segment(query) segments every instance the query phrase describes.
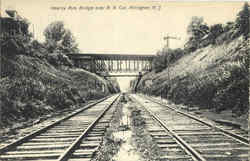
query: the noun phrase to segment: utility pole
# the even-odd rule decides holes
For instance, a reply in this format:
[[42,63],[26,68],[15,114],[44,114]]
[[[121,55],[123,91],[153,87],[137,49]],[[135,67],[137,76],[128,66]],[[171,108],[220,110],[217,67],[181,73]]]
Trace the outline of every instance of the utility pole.
[[33,28],[33,37],[35,41],[36,36],[35,35],[35,31],[34,24],[32,24]]
[[180,40],[180,38],[178,37],[169,36],[167,33],[167,36],[162,39],[166,40],[166,44],[164,48],[165,49],[169,49],[170,43],[169,39],[173,39]]
[[[165,40],[166,40],[166,45],[164,47],[163,52],[166,52],[169,48],[170,50],[170,39],[180,40],[180,38],[178,37],[169,36],[169,34],[167,34],[167,36],[162,39]],[[169,59],[168,57],[167,61],[168,67],[167,68],[168,78],[169,86],[171,86],[170,79],[170,68],[169,70],[170,66],[169,63],[170,65]]]

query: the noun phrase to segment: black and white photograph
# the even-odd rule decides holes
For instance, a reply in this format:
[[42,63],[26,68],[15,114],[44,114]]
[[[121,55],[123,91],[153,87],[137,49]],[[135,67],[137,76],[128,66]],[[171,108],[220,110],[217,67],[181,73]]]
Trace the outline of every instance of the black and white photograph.
[[165,1],[103,0],[0,0],[0,119],[0,161],[249,161],[249,102],[250,8],[250,1],[204,1],[174,0]]

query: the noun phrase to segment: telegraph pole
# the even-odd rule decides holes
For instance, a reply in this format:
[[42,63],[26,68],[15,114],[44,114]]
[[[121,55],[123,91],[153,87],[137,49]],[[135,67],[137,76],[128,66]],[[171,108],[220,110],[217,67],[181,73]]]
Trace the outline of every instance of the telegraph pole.
[[[166,52],[169,48],[170,50],[170,39],[174,39],[179,40],[181,39],[178,37],[169,36],[169,34],[167,34],[167,36],[162,39],[165,40],[166,40],[166,45],[164,46],[163,53],[165,51]],[[169,86],[171,86],[170,79],[171,81],[170,76],[170,64],[169,66],[170,62],[169,57],[167,60],[168,67],[167,68],[167,73],[168,77],[167,75],[168,78]]]
[[178,37],[169,36],[167,33],[167,36],[162,39],[166,40],[166,44],[164,48],[165,49],[169,49],[170,43],[169,39],[173,39],[180,40],[180,38]]

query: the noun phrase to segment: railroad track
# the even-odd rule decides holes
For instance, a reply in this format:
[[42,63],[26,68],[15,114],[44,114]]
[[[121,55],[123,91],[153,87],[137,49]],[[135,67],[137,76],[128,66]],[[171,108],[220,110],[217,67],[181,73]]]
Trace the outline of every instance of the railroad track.
[[[249,140],[247,140],[249,135],[247,130],[240,129],[239,125],[231,124],[231,126],[227,126],[217,122],[220,122],[220,120],[218,121],[214,120],[216,121],[211,122],[211,120],[201,120],[201,118],[197,118],[196,116],[191,115],[176,108],[176,106],[172,107],[174,106],[169,105],[164,101],[162,99],[150,97],[143,95],[141,96],[144,97],[148,97],[146,98],[156,103],[160,104],[164,106],[168,106],[168,107],[173,109],[179,113],[183,113],[185,115],[189,117],[193,117],[193,118],[201,121],[204,122],[210,126],[216,126],[218,129],[226,131],[226,133],[229,132],[233,133],[235,135],[239,135],[239,137],[244,139],[245,141],[249,143]],[[227,123],[228,125],[231,123]],[[224,123],[225,125],[225,122]]]
[[94,153],[97,149],[102,141],[102,138],[115,110],[115,108],[120,99],[120,95],[113,95],[113,96],[103,99],[97,102],[93,103],[74,113],[45,127],[34,132],[10,144],[6,145],[0,149],[0,161],[25,161],[29,160],[44,161],[50,161],[54,160],[59,161],[89,161]]
[[139,106],[146,121],[146,124],[151,135],[162,150],[165,155],[162,158],[162,160],[181,161],[187,161],[191,160],[198,161],[248,161],[249,142],[247,138],[237,134],[231,132],[203,121],[196,117],[187,113],[182,112],[175,109],[162,104],[155,100],[149,99],[149,97],[145,97],[137,95],[129,95],[129,98]]

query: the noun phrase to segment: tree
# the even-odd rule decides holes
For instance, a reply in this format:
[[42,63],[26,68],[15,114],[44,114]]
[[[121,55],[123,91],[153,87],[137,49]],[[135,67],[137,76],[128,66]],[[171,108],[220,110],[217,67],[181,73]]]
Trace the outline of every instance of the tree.
[[66,31],[60,45],[60,49],[65,53],[70,53],[72,51],[76,52],[78,51],[77,44],[74,37],[73,36],[73,35],[70,30],[66,30]]
[[209,32],[209,28],[205,22],[204,23],[203,17],[201,17],[193,16],[190,23],[187,28],[187,32],[189,36],[189,39],[185,46],[185,50],[190,51],[190,52],[195,51],[198,47],[199,49],[200,42],[204,36],[208,34]]
[[238,13],[236,21],[237,27],[238,28],[239,28],[241,34],[243,34],[245,40],[247,40],[249,38],[250,26],[250,15],[249,6],[247,2],[245,2],[245,3],[242,10]]
[[189,37],[194,37],[196,39],[200,39],[205,35],[209,33],[209,28],[205,22],[204,23],[203,17],[201,17],[193,16],[189,25],[188,24],[187,33],[191,36]]
[[70,30],[69,30],[64,27],[64,23],[61,21],[55,21],[48,25],[46,29],[44,31],[45,41],[45,45],[49,51],[51,53],[52,53],[57,50],[58,50],[63,53],[73,53],[78,51],[77,44],[73,35]]

